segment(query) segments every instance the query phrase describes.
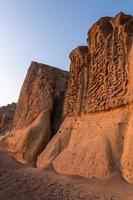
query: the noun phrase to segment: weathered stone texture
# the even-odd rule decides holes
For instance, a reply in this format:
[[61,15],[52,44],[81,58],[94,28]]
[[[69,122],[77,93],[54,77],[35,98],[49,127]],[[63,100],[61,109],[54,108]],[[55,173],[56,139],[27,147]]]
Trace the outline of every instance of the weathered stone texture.
[[106,110],[112,108],[117,107],[124,104],[131,103],[133,98],[132,90],[131,92],[130,87],[130,69],[129,54],[131,50],[132,45],[133,25],[133,17],[129,15],[130,16],[120,13],[113,18],[107,17],[102,18],[92,26],[88,33],[88,46],[79,47],[72,51],[70,55],[71,62],[70,71],[70,79],[68,85],[67,96],[65,106],[65,116],[80,115],[78,114]]
[[29,69],[23,85],[21,91],[19,99],[17,105],[15,114],[15,118],[13,124],[13,129],[23,129],[30,125],[38,116],[42,111],[48,111],[50,114],[52,122],[52,126],[53,134],[56,132],[61,121],[64,96],[65,89],[67,84],[68,72],[62,70],[57,68],[42,64],[37,63],[33,61]]
[[[133,36],[133,17],[122,13],[120,13],[114,17],[106,17],[102,18],[92,26],[88,33],[88,46],[80,46],[73,50],[70,54],[71,63],[70,68],[70,77],[68,83],[68,87],[65,100],[64,113],[65,118],[58,132],[43,152],[39,155],[37,163],[38,166],[46,166],[51,164],[58,173],[65,174],[69,174],[92,178],[104,179],[111,176],[120,170],[124,179],[129,183],[133,183],[133,154],[132,150],[133,128],[133,104]],[[65,149],[63,144],[63,143],[65,143]]]
[[42,64],[36,63],[37,62],[32,62],[28,72],[21,90],[20,96],[17,105],[15,115],[11,132],[5,141],[6,145],[12,150],[16,153],[17,159],[24,163],[27,162],[35,166],[37,156],[45,147],[54,134],[57,132],[62,121],[62,115],[64,100],[64,94],[66,89],[68,76],[68,72],[62,70],[57,68]]
[[4,106],[0,107],[0,135],[3,135],[5,132],[10,130],[11,129],[14,116],[15,112],[16,104],[14,103],[10,104],[6,105],[8,106]]
[[[106,17],[102,18],[92,26],[88,33],[88,46],[79,46],[70,53],[70,57],[71,61],[69,79],[68,78],[68,73],[53,67],[33,62],[30,67],[21,92],[16,111],[12,131],[7,140],[14,150],[17,158],[22,162],[37,164],[37,166],[45,167],[51,164],[56,172],[63,174],[69,174],[92,178],[105,179],[113,175],[119,171],[121,171],[123,177],[128,183],[133,183],[133,151],[132,153],[133,139],[133,17],[120,13],[114,17]],[[57,134],[49,141],[57,131]],[[67,81],[68,79],[68,86],[66,91]],[[63,122],[61,123],[64,114]]]

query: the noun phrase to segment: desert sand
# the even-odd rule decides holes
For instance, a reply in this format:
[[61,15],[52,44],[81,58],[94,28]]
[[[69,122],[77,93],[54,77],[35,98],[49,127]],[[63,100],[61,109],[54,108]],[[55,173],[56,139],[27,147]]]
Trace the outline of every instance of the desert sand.
[[40,168],[34,168],[27,165],[23,165],[14,159],[12,154],[6,151],[1,149],[0,152],[0,200],[78,200],[82,199],[87,200],[133,200],[133,186],[125,182],[120,173],[118,173],[111,178],[107,179],[103,181],[96,181],[96,179],[91,179],[91,180],[83,178],[76,176],[70,176],[60,175],[55,172],[51,167],[46,169]]

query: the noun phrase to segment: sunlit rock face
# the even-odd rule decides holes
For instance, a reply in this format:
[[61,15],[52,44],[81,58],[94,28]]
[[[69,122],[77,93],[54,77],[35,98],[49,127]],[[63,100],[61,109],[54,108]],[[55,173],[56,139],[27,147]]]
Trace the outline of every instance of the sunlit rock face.
[[65,115],[68,116],[78,115],[82,113],[87,113],[106,110],[126,104],[131,103],[133,99],[132,68],[133,70],[132,57],[132,44],[133,24],[133,20],[132,16],[120,13],[113,18],[107,17],[102,18],[92,26],[88,33],[88,46],[81,46],[73,50],[70,55],[71,62],[70,69],[70,77],[68,86],[67,95],[65,106]]
[[68,72],[62,70],[57,68],[35,62],[32,62],[30,66],[22,87],[16,109],[15,116],[11,132],[5,142],[8,147],[15,152],[17,159],[25,163],[29,163],[35,166],[37,156],[45,147],[51,138],[58,130],[63,118],[62,114],[64,101],[64,93],[66,89],[68,76]]
[[120,13],[114,17],[104,17],[95,23],[88,32],[87,46],[79,46],[70,53],[71,64],[70,65],[70,74],[68,82],[68,87],[66,93],[64,107],[64,114],[65,118],[58,132],[47,146],[45,150],[39,155],[37,162],[37,166],[46,166],[51,163],[57,172],[63,174],[71,174],[91,178],[104,179],[111,176],[118,171],[121,171],[125,180],[130,183],[133,183],[133,161],[132,138],[133,133],[132,129],[133,125],[133,104],[133,47],[133,17],[124,13]]

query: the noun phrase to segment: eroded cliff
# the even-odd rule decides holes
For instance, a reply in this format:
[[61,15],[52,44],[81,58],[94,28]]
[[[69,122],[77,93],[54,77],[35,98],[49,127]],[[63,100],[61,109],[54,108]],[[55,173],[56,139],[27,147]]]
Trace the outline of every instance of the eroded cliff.
[[96,178],[103,179],[111,176],[118,171],[121,171],[126,181],[133,184],[133,177],[132,173],[133,169],[132,144],[132,137],[133,115],[132,111],[133,107],[133,82],[132,78],[133,70],[133,17],[124,13],[120,13],[114,17],[106,17],[102,18],[92,26],[88,33],[87,46],[80,46],[73,50],[70,54],[71,63],[70,68],[70,78],[69,78],[64,107],[64,113],[65,119],[58,132],[38,158],[38,166],[46,166],[51,163],[57,172],[63,174],[72,174],[90,178]]
[[73,50],[70,55],[71,62],[70,71],[70,77],[68,85],[67,96],[65,106],[65,116],[70,116],[105,110],[116,107],[126,104],[131,103],[133,99],[133,95],[132,91],[133,87],[132,80],[132,73],[133,65],[131,61],[132,59],[132,46],[133,24],[133,17],[122,13],[120,13],[113,18],[109,17],[102,18],[94,24],[88,32],[88,46],[81,46]]
[[64,93],[66,89],[67,82],[68,76],[68,72],[62,70],[57,68],[35,62],[32,62],[29,68],[28,72],[21,90],[19,98],[16,109],[15,115],[11,132],[5,141],[5,145],[9,147],[15,153],[18,160],[25,163],[29,163],[35,166],[37,156],[45,147],[54,134],[56,133],[62,121],[62,115],[64,100]]
[[129,183],[133,183],[133,154],[132,150],[133,126],[133,61],[133,17],[120,12],[114,17],[103,17],[94,24],[88,32],[87,46],[79,46],[70,53],[70,61],[71,59],[69,78],[67,72],[45,65],[33,62],[30,67],[22,88],[16,110],[12,130],[8,137],[4,141],[5,145],[9,148],[14,151],[17,159],[23,162],[38,166],[45,167],[52,164],[53,168],[59,173],[76,175],[90,178],[105,179],[120,171],[124,179]]

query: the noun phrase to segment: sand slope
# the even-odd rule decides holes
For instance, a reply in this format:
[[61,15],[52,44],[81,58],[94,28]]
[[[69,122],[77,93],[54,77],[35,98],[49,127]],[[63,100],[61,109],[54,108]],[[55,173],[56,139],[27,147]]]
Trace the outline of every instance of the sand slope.
[[45,169],[32,168],[28,166],[20,164],[13,158],[11,153],[6,152],[0,149],[0,200],[78,200],[82,199],[87,200],[133,200],[133,186],[128,184],[122,179],[120,175],[115,176],[105,181],[99,181],[99,182],[94,179],[90,180],[82,178],[76,177],[67,176],[59,175],[51,169]]

